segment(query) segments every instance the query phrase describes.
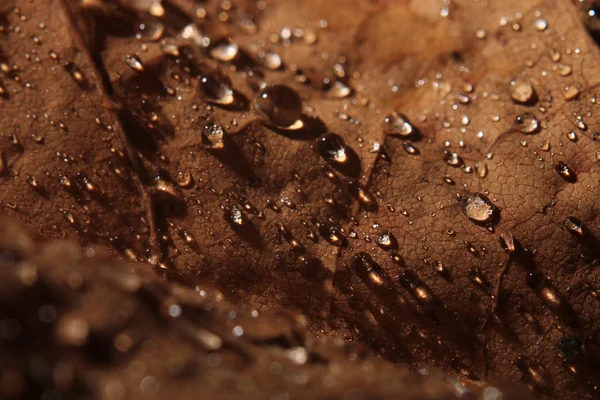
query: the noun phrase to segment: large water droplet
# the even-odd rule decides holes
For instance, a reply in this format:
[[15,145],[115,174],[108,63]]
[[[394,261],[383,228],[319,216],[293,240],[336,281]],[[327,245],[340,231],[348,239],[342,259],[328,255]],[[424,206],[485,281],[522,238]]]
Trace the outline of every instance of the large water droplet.
[[474,222],[481,223],[493,222],[499,212],[498,209],[491,201],[488,197],[480,193],[472,193],[463,200],[462,208],[465,215]]
[[253,101],[253,107],[257,112],[267,119],[269,123],[279,127],[291,127],[296,125],[301,120],[302,114],[302,100],[296,91],[285,85],[276,84],[264,87],[255,97]]
[[217,104],[226,105],[230,105],[234,103],[235,99],[230,78],[225,74],[218,70],[215,70],[203,75],[200,80],[199,88],[206,100]]

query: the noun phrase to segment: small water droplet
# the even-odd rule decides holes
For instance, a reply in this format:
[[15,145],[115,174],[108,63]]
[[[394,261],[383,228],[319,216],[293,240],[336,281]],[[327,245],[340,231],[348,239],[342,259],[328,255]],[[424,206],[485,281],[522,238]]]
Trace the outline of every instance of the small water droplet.
[[455,152],[449,151],[450,150],[445,150],[443,158],[443,161],[447,164],[454,167],[460,167],[464,162],[462,158]]
[[228,223],[235,229],[240,228],[246,225],[248,221],[245,216],[241,209],[234,205],[225,208],[224,213],[225,218]]
[[559,75],[564,76],[568,76],[571,74],[572,70],[572,69],[571,65],[567,64],[559,64],[557,67],[557,71]]
[[129,54],[128,53],[125,57],[125,61],[128,66],[135,71],[140,72],[144,70],[144,67],[140,59],[137,55]]
[[568,230],[578,236],[583,236],[583,226],[582,222],[578,219],[574,217],[567,217],[565,221],[565,225]]
[[565,163],[561,161],[560,161],[555,164],[555,171],[565,180],[572,183],[572,182],[576,182],[577,178],[575,171]]
[[163,24],[157,20],[151,20],[139,23],[137,26],[136,38],[141,40],[148,41],[155,41],[159,40],[162,36],[165,29]]
[[70,74],[77,84],[81,85],[85,82],[85,78],[82,72],[74,63],[70,62],[66,62],[64,66],[66,71]]
[[224,135],[225,135],[223,127],[219,124],[215,123],[207,123],[203,128],[201,133],[202,137],[202,142],[205,148],[214,149],[218,150],[224,148]]
[[403,144],[403,150],[406,152],[411,155],[419,155],[420,153],[420,151],[414,145],[411,140],[406,140]]
[[566,136],[570,141],[575,142],[578,140],[578,136],[577,135],[574,131],[569,131],[571,132],[567,132]]
[[405,138],[413,136],[415,134],[416,130],[405,115],[398,112],[393,112],[384,118],[383,127],[384,133],[390,135],[399,136]]
[[253,105],[254,109],[271,123],[279,127],[290,127],[296,125],[299,120],[301,123],[302,111],[302,100],[296,91],[289,87],[284,85],[277,84],[264,87],[255,97],[253,101]]
[[499,240],[500,244],[505,251],[510,254],[514,252],[516,249],[515,239],[513,235],[509,233],[502,233],[499,238]]
[[348,96],[352,93],[352,89],[344,83],[340,81],[336,81],[330,89],[328,90],[327,95],[329,98],[340,99],[344,98]]
[[525,113],[517,117],[515,122],[514,127],[518,132],[529,134],[537,133],[540,126],[538,119],[533,115],[529,113]]
[[389,250],[396,249],[398,246],[397,240],[391,232],[385,230],[380,233],[374,236],[374,240],[377,245],[384,250]]
[[192,182],[192,176],[190,172],[188,171],[179,171],[176,178],[176,183],[181,187],[187,188],[191,186]]

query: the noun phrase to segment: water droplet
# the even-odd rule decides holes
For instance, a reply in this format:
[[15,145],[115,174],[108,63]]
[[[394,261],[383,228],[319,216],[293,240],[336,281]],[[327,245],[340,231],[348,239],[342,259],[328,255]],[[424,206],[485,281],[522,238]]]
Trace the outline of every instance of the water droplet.
[[333,225],[329,224],[319,224],[318,228],[321,235],[326,241],[335,246],[343,246],[347,244],[346,239],[340,232],[338,228]]
[[533,115],[529,113],[525,113],[517,117],[515,122],[514,127],[518,132],[529,134],[537,133],[540,126],[538,119]]
[[159,40],[162,36],[165,29],[163,24],[156,20],[151,20],[146,22],[142,22],[138,24],[137,29],[136,38],[146,41],[155,41]]
[[352,93],[352,89],[344,83],[340,81],[336,81],[330,89],[328,90],[327,95],[330,98],[339,99],[344,98],[348,96]]
[[583,236],[583,226],[582,222],[578,219],[574,217],[567,217],[565,221],[565,225],[568,230],[578,236]]
[[191,186],[192,180],[192,176],[190,172],[188,171],[179,171],[176,178],[176,183],[181,187],[187,188]]
[[76,82],[76,83],[80,85],[84,83],[85,82],[85,78],[82,72],[74,63],[70,62],[66,62],[64,66],[66,71],[67,71]]
[[500,244],[505,251],[510,254],[514,252],[516,249],[516,243],[515,239],[513,235],[509,233],[502,233],[499,238],[499,240]]
[[383,123],[383,127],[384,133],[390,135],[399,136],[404,138],[411,137],[416,131],[416,130],[405,115],[397,112],[394,112],[385,117]]
[[560,161],[555,164],[555,171],[565,180],[572,183],[572,182],[576,182],[577,178],[575,171],[565,163],[561,161]]
[[195,24],[188,24],[181,30],[180,36],[184,39],[190,40],[194,42],[198,46],[204,48],[208,47],[211,43],[210,38],[203,34]]
[[299,120],[301,123],[302,111],[302,100],[296,91],[287,86],[277,84],[264,87],[255,97],[253,101],[253,105],[254,109],[271,123],[279,127],[290,127],[296,125]]
[[534,28],[539,31],[543,31],[547,29],[548,26],[548,22],[544,19],[536,19],[533,24]]
[[403,144],[403,148],[408,154],[413,155],[419,155],[420,153],[420,151],[416,148],[412,142],[413,141],[406,140]]
[[264,65],[268,68],[272,70],[277,70],[281,68],[282,66],[282,60],[280,56],[276,53],[272,52],[267,52],[264,56]]
[[241,209],[234,205],[225,208],[224,213],[225,218],[228,223],[235,229],[241,228],[247,224],[247,219]]
[[219,61],[228,62],[233,60],[238,55],[239,49],[238,45],[233,42],[226,41],[220,43],[213,47],[210,51],[210,56],[214,59]]
[[137,55],[129,54],[128,53],[125,57],[125,61],[128,66],[135,71],[140,72],[144,70],[144,67],[140,59]]
[[572,70],[572,69],[571,65],[565,64],[559,64],[557,67],[557,71],[559,75],[564,76],[568,76],[571,74]]
[[217,104],[226,105],[230,105],[234,103],[235,99],[230,78],[225,74],[218,70],[214,70],[202,76],[199,83],[199,88],[205,98],[209,101]]
[[577,135],[574,131],[569,131],[571,132],[567,132],[566,136],[570,141],[575,142],[578,140],[578,136]]
[[391,232],[386,230],[374,236],[374,240],[377,245],[384,250],[389,250],[396,249],[398,246],[397,240]]
[[570,86],[565,90],[564,95],[565,99],[568,101],[575,99],[579,95],[580,91],[578,87],[576,86]]
[[484,162],[480,163],[482,164],[476,164],[475,167],[478,177],[482,179],[486,177],[488,172],[488,168],[486,163]]
[[549,390],[552,386],[552,382],[549,376],[539,364],[531,362],[526,360],[522,357],[518,357],[516,364],[527,376],[535,388],[541,391],[545,391]]
[[463,200],[462,208],[465,215],[473,221],[479,223],[492,222],[498,213],[498,208],[490,201],[488,197],[480,193],[472,193]]
[[443,158],[443,161],[447,164],[454,167],[460,167],[464,162],[462,158],[455,152],[450,152],[452,151],[445,150]]
[[348,161],[346,146],[344,140],[338,135],[334,133],[328,133],[323,135],[317,139],[317,149],[323,158],[329,161],[342,164]]
[[202,142],[205,148],[216,149],[222,149],[224,146],[224,135],[225,135],[223,127],[219,124],[215,123],[207,123],[203,128],[201,133],[202,137]]
[[487,32],[483,29],[480,28],[475,31],[475,36],[477,39],[484,40],[487,36]]
[[164,53],[174,57],[179,57],[180,55],[179,47],[175,44],[165,43],[161,45],[161,49]]
[[356,190],[356,196],[358,201],[364,208],[368,210],[374,210],[377,206],[377,202],[374,196],[368,189],[368,188],[361,184],[358,184]]
[[509,88],[510,96],[516,103],[525,104],[529,103],[535,100],[536,96],[533,86],[529,82],[519,79],[510,82]]

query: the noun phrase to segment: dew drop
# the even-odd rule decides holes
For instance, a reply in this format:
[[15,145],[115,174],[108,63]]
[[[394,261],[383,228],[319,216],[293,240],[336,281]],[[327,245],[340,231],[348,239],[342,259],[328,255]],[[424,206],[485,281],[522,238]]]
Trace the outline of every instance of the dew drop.
[[413,126],[405,115],[398,112],[393,112],[384,118],[383,125],[384,134],[398,136],[405,138],[411,137],[416,131]]
[[302,111],[302,100],[296,91],[289,87],[284,85],[277,84],[264,87],[255,97],[253,101],[253,108],[270,123],[279,127],[290,127],[296,125],[299,120],[301,123]]
[[396,249],[398,245],[397,241],[392,233],[386,230],[374,236],[374,241],[381,249],[385,250],[389,250]]
[[565,225],[568,230],[578,236],[583,236],[583,226],[582,222],[578,219],[574,217],[567,217],[565,221]]
[[200,90],[208,101],[223,105],[230,105],[234,103],[235,99],[230,78],[225,74],[218,70],[214,70],[202,76],[199,83],[199,88]]
[[188,171],[179,171],[176,177],[176,181],[177,185],[181,187],[186,188],[190,187],[192,183],[192,176],[190,172]]
[[565,163],[561,161],[560,161],[555,164],[555,171],[566,181],[571,182],[571,183],[576,181],[577,177],[575,171]]
[[128,53],[125,57],[125,61],[128,66],[133,70],[139,72],[143,71],[144,67],[140,59],[137,55],[129,54]]
[[572,69],[571,65],[565,64],[559,64],[557,67],[557,71],[559,75],[564,76],[568,76],[571,74],[572,70]]
[[264,56],[264,65],[268,68],[272,70],[277,70],[281,68],[283,63],[281,58],[277,53],[271,52],[267,52]]
[[247,224],[247,220],[241,209],[234,205],[233,205],[225,209],[224,215],[227,222],[235,229],[241,228]]
[[226,41],[220,43],[213,47],[210,51],[210,56],[214,59],[220,61],[227,62],[231,61],[237,57],[239,50],[239,48],[237,44],[233,42]]
[[403,150],[406,152],[411,155],[419,155],[420,153],[420,151],[414,145],[411,140],[406,140],[403,144]]
[[531,102],[535,100],[536,96],[533,86],[529,82],[519,79],[510,82],[509,89],[510,95],[513,100],[517,103],[522,104],[526,104]]
[[539,31],[544,31],[547,29],[548,25],[547,21],[544,19],[536,19],[533,24],[534,28]]
[[453,167],[460,167],[464,162],[462,158],[455,152],[452,152],[448,150],[447,149],[444,153],[443,160],[445,163]]
[[537,133],[540,126],[538,119],[533,115],[529,113],[525,113],[517,117],[515,122],[514,127],[518,132],[529,134]]
[[321,155],[325,160],[330,161],[336,163],[343,164],[348,161],[347,149],[344,140],[338,135],[334,133],[327,133],[318,138],[316,143],[317,149]]
[[344,83],[340,81],[336,81],[330,89],[329,89],[327,93],[327,97],[336,99],[340,99],[344,98],[348,96],[352,93],[352,89]]
[[202,137],[202,143],[205,148],[214,149],[218,150],[224,148],[224,135],[225,135],[223,127],[219,124],[215,123],[207,123],[203,128],[201,133]]
[[480,193],[472,193],[463,200],[462,208],[465,215],[473,221],[479,223],[492,222],[498,213],[498,208],[490,201],[488,197]]
[[578,140],[578,136],[577,135],[574,131],[569,131],[571,132],[567,132],[566,136],[570,141],[575,142]]
[[567,101],[573,100],[573,99],[577,98],[580,93],[579,88],[576,86],[571,86],[567,88],[564,93],[564,96]]
[[70,74],[77,84],[81,85],[85,82],[85,78],[82,72],[74,63],[70,62],[66,62],[64,66],[66,71]]

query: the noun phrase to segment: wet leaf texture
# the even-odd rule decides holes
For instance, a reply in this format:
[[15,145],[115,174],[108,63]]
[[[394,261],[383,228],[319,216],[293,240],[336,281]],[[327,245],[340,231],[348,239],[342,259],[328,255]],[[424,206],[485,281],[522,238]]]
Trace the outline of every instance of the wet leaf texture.
[[45,237],[71,237],[83,245],[108,246],[131,260],[148,261],[169,277],[193,285],[202,280],[214,282],[227,295],[262,309],[280,305],[304,313],[313,332],[368,345],[390,361],[417,366],[425,360],[475,381],[521,380],[540,397],[589,398],[598,396],[598,283],[599,231],[597,207],[600,151],[596,106],[599,51],[581,24],[576,8],[569,1],[302,1],[245,2],[125,1],[59,1],[43,5],[13,0],[2,8],[2,203],[5,209]]

